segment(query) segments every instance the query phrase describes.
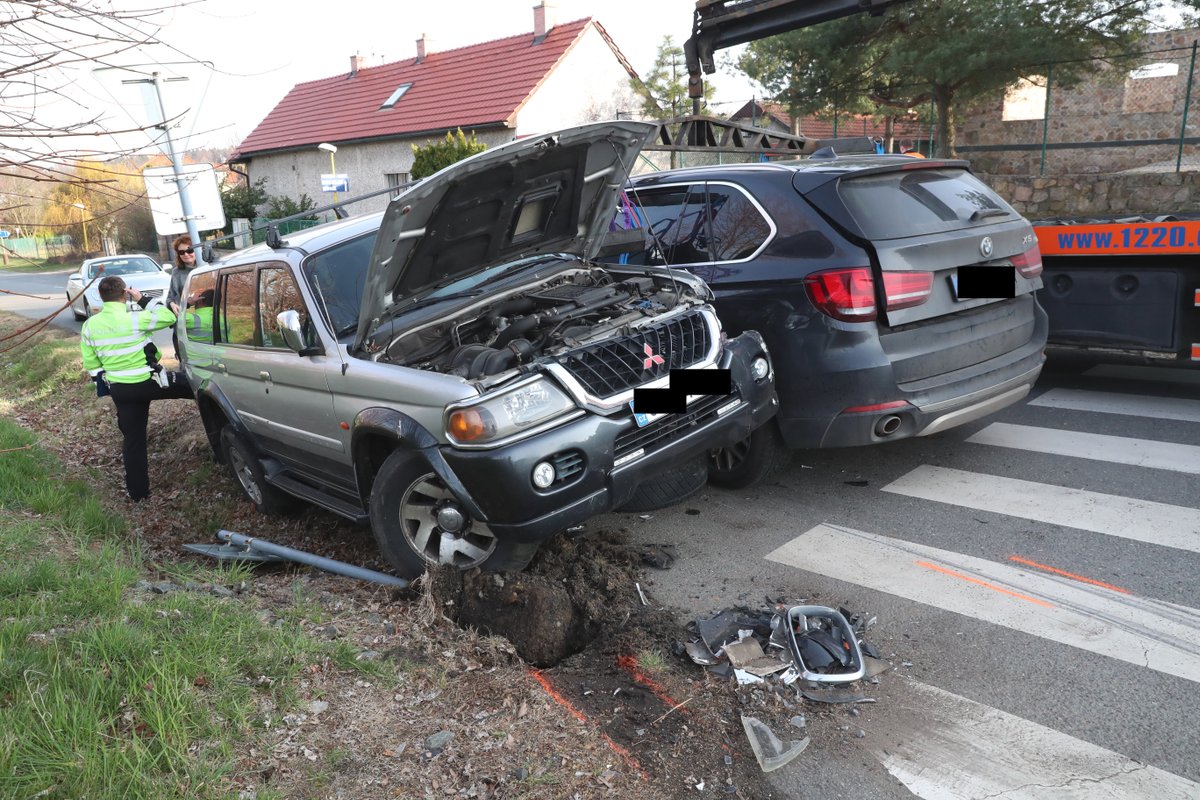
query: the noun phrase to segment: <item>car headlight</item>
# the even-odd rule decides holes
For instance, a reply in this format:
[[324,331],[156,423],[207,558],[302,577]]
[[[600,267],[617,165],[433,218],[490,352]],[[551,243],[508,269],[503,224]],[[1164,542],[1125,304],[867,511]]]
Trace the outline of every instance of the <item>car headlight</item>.
[[574,409],[574,403],[561,390],[545,379],[538,379],[507,391],[489,396],[470,404],[449,409],[446,418],[446,432],[451,441],[461,444],[486,444],[504,439],[541,424]]

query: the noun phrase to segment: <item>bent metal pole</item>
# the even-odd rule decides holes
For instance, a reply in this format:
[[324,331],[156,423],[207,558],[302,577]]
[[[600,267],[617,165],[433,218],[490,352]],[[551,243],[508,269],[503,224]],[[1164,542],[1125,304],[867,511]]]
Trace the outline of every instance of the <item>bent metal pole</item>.
[[407,588],[409,581],[395,576],[324,557],[222,529],[217,532],[216,537],[233,545],[280,557],[333,573],[399,588]]

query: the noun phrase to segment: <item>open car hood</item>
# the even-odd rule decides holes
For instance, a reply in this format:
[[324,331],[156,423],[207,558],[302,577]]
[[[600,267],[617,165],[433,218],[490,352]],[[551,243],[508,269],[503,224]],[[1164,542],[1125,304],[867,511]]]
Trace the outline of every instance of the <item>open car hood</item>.
[[439,171],[389,203],[375,242],[362,295],[358,327],[352,350],[356,350],[392,308],[438,286],[443,286],[497,264],[539,254],[568,253],[591,259],[602,244],[617,205],[617,199],[636,157],[656,128],[651,123],[615,121],[580,126],[549,134],[534,136],[490,149]]

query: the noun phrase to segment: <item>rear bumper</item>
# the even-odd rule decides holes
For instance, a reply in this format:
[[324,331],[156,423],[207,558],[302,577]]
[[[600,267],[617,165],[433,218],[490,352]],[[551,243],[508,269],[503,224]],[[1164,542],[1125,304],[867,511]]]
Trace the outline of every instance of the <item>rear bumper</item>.
[[[843,383],[838,392],[824,395],[840,405],[836,408],[809,408],[785,397],[778,421],[785,441],[794,448],[825,448],[867,445],[936,433],[980,418],[1021,400],[1030,391],[1041,371],[1049,325],[1046,313],[1034,302],[1032,325],[1025,342],[1012,350],[982,362],[921,380],[899,382],[890,358],[880,350],[871,364],[841,375]],[[844,408],[896,402],[896,407],[847,413]],[[859,346],[861,352],[877,346],[863,342]]]
[[[639,429],[630,411],[607,416],[588,414],[552,430],[506,447],[485,451],[465,451],[443,445],[439,451],[469,497],[458,498],[479,515],[499,538],[523,542],[540,541],[596,515],[621,507],[633,496],[639,484],[714,448],[730,445],[744,438],[776,413],[777,405],[772,377],[755,383],[750,374],[750,362],[767,351],[757,333],[749,332],[726,342],[718,367],[730,369],[735,394],[731,396],[702,396],[691,403],[685,413],[667,415]],[[534,488],[531,478],[535,465],[549,461],[565,479],[545,490]]]

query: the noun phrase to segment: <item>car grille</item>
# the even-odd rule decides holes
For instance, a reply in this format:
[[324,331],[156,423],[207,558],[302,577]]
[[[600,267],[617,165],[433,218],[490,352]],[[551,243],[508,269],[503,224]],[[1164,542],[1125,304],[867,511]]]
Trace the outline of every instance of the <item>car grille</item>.
[[587,346],[567,353],[560,362],[594,397],[605,398],[668,375],[670,370],[685,368],[700,362],[711,349],[711,333],[703,310],[697,310],[665,323],[638,330],[631,336]]
[[692,402],[683,413],[669,414],[643,427],[635,427],[619,435],[615,441],[614,458],[618,460],[625,455],[642,449],[648,454],[685,435],[695,428],[704,425],[716,418],[718,410],[729,403],[737,401],[739,396],[736,391],[728,395],[704,395]]
[[147,290],[142,290],[141,293],[144,296],[151,298],[157,298],[163,295],[163,289],[149,289]]
[[549,458],[555,468],[556,477],[551,486],[555,487],[563,485],[574,480],[575,477],[584,471],[585,463],[582,452],[577,450],[571,450],[558,453]]

